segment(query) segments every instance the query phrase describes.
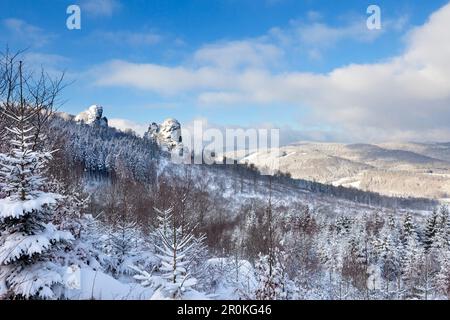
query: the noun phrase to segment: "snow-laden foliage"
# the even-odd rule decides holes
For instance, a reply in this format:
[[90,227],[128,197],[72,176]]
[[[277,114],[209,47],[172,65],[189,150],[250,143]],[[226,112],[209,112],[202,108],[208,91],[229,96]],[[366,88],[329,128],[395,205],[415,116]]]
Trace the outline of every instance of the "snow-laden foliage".
[[58,148],[60,149],[60,153],[64,156],[61,170],[66,170],[68,166],[74,169],[81,165],[81,170],[96,173],[110,174],[114,173],[121,177],[125,177],[142,181],[150,181],[154,179],[158,156],[158,148],[156,144],[149,140],[140,138],[133,134],[121,132],[113,128],[101,126],[93,126],[64,120],[56,115],[51,122],[51,136],[54,141],[59,141]]
[[145,251],[142,241],[142,237],[140,234],[138,224],[134,221],[129,219],[125,213],[121,213],[117,218],[114,225],[105,227],[106,235],[103,250],[109,257],[109,263],[107,268],[113,275],[118,276],[125,274],[131,274],[132,271],[129,266],[140,263],[145,258],[142,252]]
[[292,296],[295,292],[295,288],[289,280],[284,270],[281,260],[282,253],[277,250],[271,255],[261,255],[255,265],[257,287],[254,293],[254,298],[258,300],[286,300],[293,297]]
[[155,209],[159,214],[158,220],[159,224],[153,234],[157,251],[157,256],[160,260],[160,264],[158,267],[158,274],[147,272],[138,268],[133,268],[140,273],[135,275],[135,279],[140,280],[142,285],[151,285],[156,289],[152,299],[179,299],[188,298],[192,296],[198,296],[202,295],[193,288],[197,283],[197,279],[191,276],[191,268],[196,267],[192,264],[194,255],[204,246],[201,246],[202,238],[195,240],[196,239],[191,230],[187,231],[185,226],[177,224],[174,214],[172,212],[173,208],[166,210]]
[[56,203],[62,199],[61,195],[46,192],[44,188],[45,179],[42,175],[46,168],[46,163],[52,159],[51,153],[41,150],[37,142],[42,138],[31,120],[36,114],[22,103],[4,112],[14,125],[6,128],[9,134],[10,152],[0,157],[0,179],[3,191],[7,196],[0,200],[0,281],[4,290],[0,294],[6,297],[33,298],[56,298],[54,286],[62,283],[61,269],[55,261],[55,256],[60,246],[73,239],[72,233],[66,231],[58,230],[52,222]]
[[91,215],[88,208],[90,201],[90,197],[78,190],[69,188],[60,183],[53,183],[54,192],[61,193],[64,197],[64,201],[59,202],[54,215],[53,222],[59,229],[68,231],[73,235],[74,239],[64,247],[64,252],[60,253],[59,260],[64,266],[75,266],[78,268],[91,268],[94,270],[103,270],[105,265],[109,263],[109,258],[101,249],[99,242],[103,234],[103,224]]

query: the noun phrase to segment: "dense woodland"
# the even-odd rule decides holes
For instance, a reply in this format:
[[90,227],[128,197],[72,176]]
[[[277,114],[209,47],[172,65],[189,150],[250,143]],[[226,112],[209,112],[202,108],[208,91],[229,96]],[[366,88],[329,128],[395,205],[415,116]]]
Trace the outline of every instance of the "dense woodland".
[[[448,209],[428,199],[391,198],[357,190],[292,179],[285,175],[263,176],[251,165],[177,165],[170,162],[169,157],[158,145],[131,132],[121,132],[112,128],[81,124],[55,113],[64,84],[63,77],[54,79],[45,73],[29,73],[17,56],[5,51],[1,56],[0,77],[0,299],[68,299],[63,270],[70,266],[99,271],[121,281],[138,283],[153,290],[150,298],[320,299],[447,299],[450,295],[450,219]],[[336,210],[319,210],[309,202],[297,200],[298,192],[307,192],[313,199],[336,201]],[[336,200],[343,199],[361,209],[356,215]]]

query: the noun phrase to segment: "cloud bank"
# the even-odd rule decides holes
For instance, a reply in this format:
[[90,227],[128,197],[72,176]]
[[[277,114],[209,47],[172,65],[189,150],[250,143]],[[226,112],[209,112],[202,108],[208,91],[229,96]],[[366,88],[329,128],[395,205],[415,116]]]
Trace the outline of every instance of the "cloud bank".
[[[275,29],[261,38],[220,43],[205,46],[196,51],[189,62],[176,66],[165,66],[154,64],[140,64],[119,60],[111,61],[97,68],[96,85],[130,87],[165,95],[191,94],[198,104],[211,105],[292,105],[308,109],[308,117],[302,120],[302,124],[314,125],[323,124],[332,127],[348,140],[358,141],[409,140],[450,140],[450,46],[449,36],[450,24],[450,3],[432,14],[425,24],[410,31],[407,35],[405,48],[402,54],[380,62],[371,64],[353,64],[337,68],[327,73],[311,73],[291,71],[277,72],[273,65],[282,60],[285,53],[280,39],[287,41],[298,41],[306,46],[311,43],[318,43],[322,40],[335,41],[352,34],[365,41],[369,41],[354,27],[332,30],[322,25],[312,24],[311,34],[294,36],[295,32]],[[276,33],[278,41],[274,41]]]

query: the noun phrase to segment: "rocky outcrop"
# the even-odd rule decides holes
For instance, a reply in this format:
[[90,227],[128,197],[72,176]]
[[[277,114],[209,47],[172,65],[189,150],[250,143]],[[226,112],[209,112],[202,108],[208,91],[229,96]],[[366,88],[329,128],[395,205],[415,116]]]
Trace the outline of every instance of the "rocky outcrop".
[[108,126],[108,122],[107,118],[102,116],[103,114],[103,107],[102,107],[98,105],[92,105],[92,106],[87,109],[87,110],[82,112],[75,117],[75,121],[78,122],[87,124],[92,125],[97,125],[106,127]]
[[179,122],[174,119],[170,118],[165,120],[162,124],[152,123],[150,125],[148,131],[144,134],[144,138],[152,141],[158,144],[162,148],[168,151],[182,149],[182,143],[181,126]]

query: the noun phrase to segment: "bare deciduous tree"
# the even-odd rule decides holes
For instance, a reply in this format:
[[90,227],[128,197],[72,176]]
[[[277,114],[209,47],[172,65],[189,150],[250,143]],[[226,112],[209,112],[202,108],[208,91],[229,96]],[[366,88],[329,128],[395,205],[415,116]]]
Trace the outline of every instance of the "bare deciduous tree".
[[60,93],[66,86],[64,82],[64,72],[57,76],[52,76],[41,67],[38,73],[34,72],[32,67],[27,67],[23,61],[24,55],[24,50],[13,53],[7,47],[5,51],[0,53],[0,133],[3,142],[7,134],[7,127],[11,120],[10,115],[14,113],[18,108],[24,108],[24,114],[35,129],[33,132],[33,151],[45,135],[46,125],[54,112],[61,103],[64,103],[58,98]]

